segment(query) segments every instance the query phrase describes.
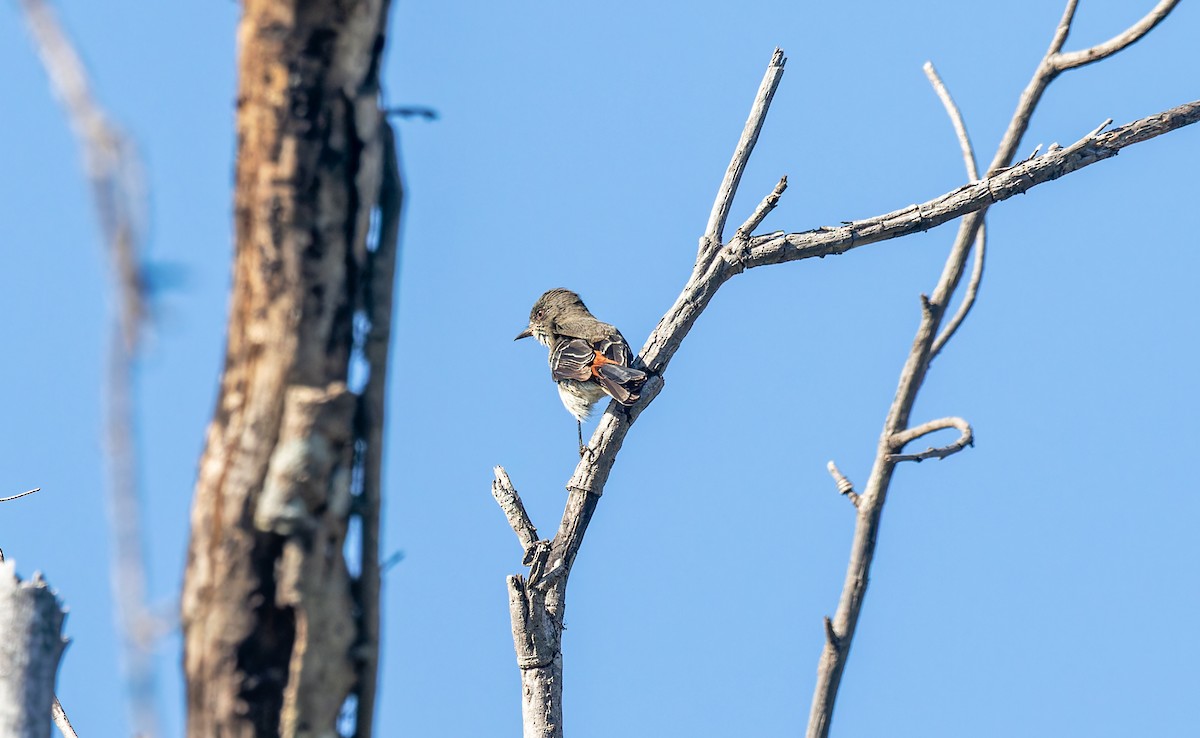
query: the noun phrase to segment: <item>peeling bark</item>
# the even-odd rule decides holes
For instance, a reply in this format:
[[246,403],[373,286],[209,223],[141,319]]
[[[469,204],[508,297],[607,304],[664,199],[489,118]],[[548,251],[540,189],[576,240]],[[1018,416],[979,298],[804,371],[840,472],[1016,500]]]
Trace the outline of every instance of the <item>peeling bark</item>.
[[[343,555],[349,520],[357,515],[370,522],[369,539],[377,540],[378,496],[365,503],[362,489],[353,488],[368,407],[347,387],[350,358],[355,349],[354,315],[375,313],[368,287],[376,249],[372,250],[371,213],[380,203],[387,125],[378,108],[378,68],[386,27],[388,1],[247,0],[239,31],[238,152],[234,209],[236,243],[227,353],[218,402],[199,469],[182,606],[189,736],[331,736],[344,701],[375,668],[377,638],[369,624],[378,613],[363,613],[359,587]],[[369,714],[359,719],[359,736],[369,735]],[[363,516],[362,504],[375,506]]]

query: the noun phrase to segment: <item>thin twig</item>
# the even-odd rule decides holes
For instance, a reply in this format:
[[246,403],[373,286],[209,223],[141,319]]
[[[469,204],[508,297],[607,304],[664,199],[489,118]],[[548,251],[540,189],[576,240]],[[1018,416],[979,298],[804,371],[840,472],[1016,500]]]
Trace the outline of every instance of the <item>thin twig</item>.
[[701,241],[700,262],[704,260],[722,245],[725,224],[735,195],[745,168],[756,143],[772,99],[782,76],[786,62],[783,51],[776,47],[758,90],[745,126],[719,189]]
[[435,121],[440,118],[440,114],[436,109],[426,106],[412,105],[414,106],[398,106],[385,108],[383,111],[386,116],[405,119],[412,118],[418,118],[430,121]]
[[960,146],[965,166],[969,180],[973,181],[979,179],[979,175],[974,150],[960,110],[948,90],[933,64],[928,61],[924,64],[923,69],[932,86],[942,103],[950,119]]
[[930,351],[930,361],[938,355],[966,318],[975,303],[983,274],[986,258],[987,236],[986,223],[981,223],[978,230],[972,255],[973,267],[962,301],[953,317],[948,321],[932,345]]
[[[962,301],[957,311],[936,339],[930,351],[930,362],[939,353],[968,315],[975,302],[983,273],[986,251],[986,223],[981,220],[973,252],[973,271]],[[932,63],[927,61],[924,67],[924,71],[945,109],[950,119],[959,143],[968,178],[972,181],[980,179],[974,150],[961,112]]]
[[[888,455],[888,459],[893,462],[908,461],[920,461],[931,458],[941,459],[951,455],[974,443],[972,427],[963,419],[956,417],[948,417],[927,422],[919,426],[891,435],[892,448],[897,452]],[[897,453],[906,445],[912,441],[934,432],[954,427],[960,431],[960,436],[954,443],[940,447],[931,447],[922,452],[914,454]]]
[[839,470],[834,461],[830,460],[827,464],[827,469],[833,478],[840,494],[845,495],[855,507],[859,506],[860,500],[859,496],[855,491],[852,482]]
[[1077,0],[1068,0],[1067,5],[1061,18],[1056,28],[1049,48],[1044,57],[1043,62],[1053,59],[1061,50],[1069,34],[1073,20],[1077,7]]
[[38,492],[42,488],[36,488],[14,495],[2,498],[0,498],[0,503],[8,502],[9,501],[18,499]]
[[783,175],[771,192],[766,196],[742,225],[736,230],[735,240],[744,240],[749,238],[765,218],[778,204],[788,185],[787,176]]
[[1120,51],[1139,40],[1166,18],[1169,13],[1178,5],[1179,0],[1162,0],[1157,5],[1135,24],[1107,41],[1079,51],[1062,53],[1058,53],[1054,60],[1056,67],[1061,71],[1075,68],[1099,61]]
[[1101,132],[1106,128],[1112,124],[1113,120],[1108,118],[1095,128],[1079,140],[1067,147],[1056,150],[1056,155],[1068,156],[1096,141]]

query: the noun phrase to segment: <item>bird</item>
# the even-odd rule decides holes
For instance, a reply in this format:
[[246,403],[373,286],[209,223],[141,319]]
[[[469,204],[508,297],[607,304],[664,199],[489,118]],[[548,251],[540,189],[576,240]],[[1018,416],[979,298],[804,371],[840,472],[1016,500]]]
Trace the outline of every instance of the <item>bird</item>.
[[623,406],[630,406],[637,402],[648,373],[630,366],[633,351],[616,327],[594,318],[577,293],[557,287],[546,292],[532,306],[528,325],[514,340],[532,337],[549,349],[549,365],[563,405],[576,418],[580,455],[584,455],[587,449],[582,439],[582,421],[587,418],[596,402],[607,394]]

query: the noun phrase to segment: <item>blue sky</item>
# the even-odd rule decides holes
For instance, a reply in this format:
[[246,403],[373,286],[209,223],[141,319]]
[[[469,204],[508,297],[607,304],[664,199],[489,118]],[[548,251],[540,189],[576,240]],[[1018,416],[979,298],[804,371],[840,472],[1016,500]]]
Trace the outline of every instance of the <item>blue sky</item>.
[[[556,528],[575,455],[574,429],[549,380],[542,348],[511,342],[542,290],[569,286],[638,347],[685,282],[715,192],[772,49],[784,47],[790,62],[730,219],[738,223],[785,172],[791,188],[761,230],[800,230],[880,213],[944,193],[965,181],[955,139],[920,65],[932,59],[961,106],[981,159],[988,160],[1061,12],[1061,4],[1026,0],[1003,3],[397,3],[384,76],[387,103],[434,106],[440,121],[399,123],[408,192],[391,386],[385,548],[405,555],[387,577],[380,736],[519,735],[519,694],[503,577],[519,570],[520,549],[488,491],[492,465],[505,464],[543,534]],[[892,486],[865,609],[837,706],[835,736],[1183,735],[1193,730],[1200,675],[1200,557],[1192,541],[1200,504],[1195,482],[1200,241],[1193,226],[1200,130],[1186,128],[1003,204],[989,214],[991,251],[978,307],[931,371],[913,419],[961,415],[975,426],[977,446],[948,460],[902,467]],[[854,520],[824,469],[829,458],[862,483],[918,317],[918,294],[933,287],[954,229],[946,227],[834,258],[753,270],[727,283],[672,362],[664,392],[630,433],[572,575],[565,640],[567,729],[572,737],[796,735],[807,717],[824,616],[836,606]],[[108,308],[104,262],[76,147],[11,3],[0,4],[0,166],[0,307],[4,312],[6,415],[0,427],[0,495],[41,485],[43,492],[0,509],[0,546],[26,576],[41,569],[71,610],[59,694],[84,735],[125,735],[108,580],[99,394]],[[195,470],[221,367],[229,271],[237,3],[62,2],[55,4],[89,65],[98,97],[140,144],[151,190],[150,260],[182,278],[161,297],[138,389],[144,506],[154,599],[171,613],[179,590]],[[1162,26],[1117,58],[1066,74],[1051,86],[1020,149],[1075,140],[1110,116],[1120,124],[1195,98],[1200,10],[1184,2]],[[1083,1],[1068,50],[1107,40],[1153,3]],[[160,700],[172,734],[179,734],[183,707],[177,633],[160,648]]]

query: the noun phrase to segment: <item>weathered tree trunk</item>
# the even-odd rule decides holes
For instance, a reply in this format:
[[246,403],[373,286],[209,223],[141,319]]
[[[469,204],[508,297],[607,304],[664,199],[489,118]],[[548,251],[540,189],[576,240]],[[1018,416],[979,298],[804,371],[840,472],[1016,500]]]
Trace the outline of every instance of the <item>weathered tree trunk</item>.
[[61,631],[65,615],[57,599],[38,574],[29,583],[17,580],[12,562],[5,562],[0,556],[0,736],[15,738],[48,738],[51,734],[51,707],[54,702],[55,678],[65,644]]
[[[389,0],[246,0],[239,35],[238,151],[235,202],[236,251],[225,371],[198,476],[182,605],[189,735],[196,737],[330,736],[348,695],[358,697],[357,736],[369,736],[377,658],[378,578],[376,547],[378,512],[377,467],[384,367],[376,361],[366,393],[347,386],[352,353],[375,354],[391,303],[389,237],[394,239],[396,205],[380,199],[399,190],[384,159],[390,154],[390,131],[377,105],[379,71]],[[343,554],[349,520],[357,515],[363,522],[361,574],[353,574]],[[384,228],[370,216],[379,207]],[[355,325],[371,325],[365,335]]]

